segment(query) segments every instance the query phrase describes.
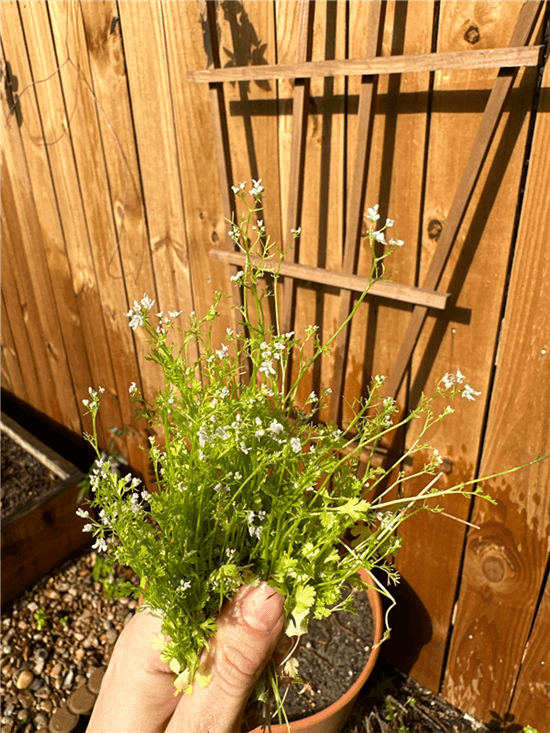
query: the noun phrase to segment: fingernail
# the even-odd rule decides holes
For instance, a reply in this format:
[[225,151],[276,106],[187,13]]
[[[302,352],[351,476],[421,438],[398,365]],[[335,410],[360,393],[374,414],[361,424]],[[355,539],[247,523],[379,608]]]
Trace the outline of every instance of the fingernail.
[[261,583],[258,587],[251,589],[244,601],[242,609],[243,620],[251,627],[256,630],[264,632],[272,630],[280,617],[284,606],[284,597],[265,583]]

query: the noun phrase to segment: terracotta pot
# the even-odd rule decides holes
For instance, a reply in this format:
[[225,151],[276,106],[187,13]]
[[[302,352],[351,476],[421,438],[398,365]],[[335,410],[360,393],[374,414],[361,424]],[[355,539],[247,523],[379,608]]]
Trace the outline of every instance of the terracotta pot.
[[[339,733],[348,718],[352,708],[359,693],[373,669],[379,653],[379,643],[383,634],[384,620],[380,596],[370,575],[365,571],[360,571],[361,577],[369,585],[366,589],[373,616],[374,630],[374,643],[366,664],[360,676],[347,691],[344,695],[331,705],[323,710],[310,716],[290,723],[290,731],[294,733],[300,731],[308,731],[308,733]],[[277,724],[270,727],[271,733],[287,733],[288,729],[286,725]],[[261,726],[253,729],[250,733],[266,733]]]

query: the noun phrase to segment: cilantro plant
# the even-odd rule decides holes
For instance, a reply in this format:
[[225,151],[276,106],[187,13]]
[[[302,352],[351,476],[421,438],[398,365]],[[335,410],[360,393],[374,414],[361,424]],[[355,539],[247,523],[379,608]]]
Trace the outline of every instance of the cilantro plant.
[[[424,432],[453,410],[447,402],[460,395],[470,401],[477,395],[460,372],[444,375],[434,395],[421,398],[419,406],[399,423],[395,419],[398,409],[393,399],[380,396],[383,377],[375,377],[365,397],[354,405],[354,416],[342,431],[336,425],[317,423],[316,416],[331,390],[310,394],[303,409],[294,406],[298,384],[315,360],[328,351],[333,341],[354,315],[368,291],[361,295],[348,319],[324,345],[312,325],[303,336],[280,332],[277,306],[278,254],[257,217],[261,211],[262,186],[257,181],[247,195],[243,185],[234,188],[244,212],[239,221],[232,220],[230,237],[246,256],[246,263],[232,279],[242,288],[243,305],[237,307],[240,331],[227,330],[225,343],[212,343],[212,328],[223,294],[216,293],[212,307],[200,318],[192,312],[184,328],[176,326],[182,312],[153,313],[154,302],[146,295],[127,314],[131,329],[144,328],[150,344],[150,359],[161,367],[165,378],[152,402],[147,402],[134,382],[129,391],[155,429],[148,448],[158,486],[154,494],[140,488],[140,479],[118,475],[110,458],[100,452],[95,425],[102,388],[83,401],[93,417],[93,435],[87,436],[99,455],[90,479],[92,489],[91,506],[98,510],[96,520],[80,508],[79,514],[90,518],[86,528],[95,535],[95,548],[120,564],[131,566],[141,579],[140,589],[123,582],[118,594],[143,594],[143,607],[163,618],[162,635],[153,640],[174,673],[175,692],[191,693],[194,681],[206,686],[210,671],[201,667],[201,653],[216,630],[216,618],[225,600],[232,597],[243,584],[256,584],[262,579],[285,596],[286,634],[294,638],[305,634],[310,618],[321,619],[352,604],[352,594],[341,600],[344,587],[363,588],[358,570],[379,567],[395,581],[398,575],[387,560],[401,545],[395,531],[404,519],[421,510],[438,511],[432,499],[451,493],[466,495],[482,493],[465,483],[440,491],[437,486],[440,457],[436,450],[421,473],[433,476],[417,497],[405,497],[399,487],[407,478],[402,472],[376,499],[377,488],[405,457],[423,448]],[[418,438],[396,465],[383,469],[369,463],[361,479],[357,474],[360,453],[374,450],[384,435],[413,418],[424,421]],[[377,229],[378,206],[368,210],[370,226],[366,238],[372,254],[371,283],[385,276],[384,260],[404,243],[385,237],[392,221]],[[260,698],[276,702],[279,720],[285,719],[274,662],[269,664]],[[254,264],[252,252],[259,252],[274,270],[270,288],[262,285],[267,264]],[[296,380],[289,380],[290,356],[298,361]],[[443,396],[448,406],[436,413],[435,399]],[[274,303],[275,323],[268,320],[270,301]],[[170,335],[175,328],[181,333],[177,347]],[[305,343],[313,342],[313,356],[306,357]]]

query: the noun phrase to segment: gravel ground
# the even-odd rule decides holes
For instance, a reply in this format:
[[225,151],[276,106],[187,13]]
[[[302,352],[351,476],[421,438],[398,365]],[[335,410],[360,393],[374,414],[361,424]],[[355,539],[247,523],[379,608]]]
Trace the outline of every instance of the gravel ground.
[[72,692],[88,681],[96,670],[107,665],[118,635],[135,613],[136,601],[132,599],[107,600],[100,583],[94,582],[93,573],[96,555],[93,551],[63,568],[53,576],[40,582],[16,601],[10,613],[2,617],[1,683],[2,704],[1,733],[29,733],[46,728],[54,711],[64,706]]

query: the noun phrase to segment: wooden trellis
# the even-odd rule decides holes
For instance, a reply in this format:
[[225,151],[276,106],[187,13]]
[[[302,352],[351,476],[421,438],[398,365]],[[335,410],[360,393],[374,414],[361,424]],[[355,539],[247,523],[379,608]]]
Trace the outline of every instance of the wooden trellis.
[[[309,62],[314,2],[301,0],[297,59],[295,64],[236,67],[221,69],[216,50],[215,4],[207,3],[212,53],[216,68],[200,71],[188,71],[188,79],[197,82],[207,82],[210,87],[225,212],[229,220],[234,209],[231,187],[234,183],[231,173],[227,124],[224,104],[223,83],[286,78],[295,80],[293,106],[293,123],[288,210],[285,249],[290,264],[281,265],[279,271],[285,278],[283,302],[282,331],[287,332],[291,329],[296,280],[307,280],[340,288],[339,322],[343,322],[350,313],[353,292],[363,290],[369,281],[355,275],[361,233],[378,75],[386,73],[416,73],[427,71],[499,67],[499,71],[437,247],[422,288],[401,285],[397,283],[379,283],[372,288],[371,295],[414,304],[411,320],[396,361],[385,386],[386,396],[396,397],[430,307],[444,309],[448,294],[436,291],[501,116],[505,102],[520,66],[538,66],[544,46],[527,46],[544,0],[527,0],[520,13],[508,48],[462,52],[426,54],[378,58],[384,11],[384,0],[375,0],[369,4],[369,30],[365,46],[365,58]],[[300,198],[303,186],[308,80],[314,76],[332,76],[337,75],[361,75],[358,133],[353,170],[353,183],[348,207],[342,269],[338,272],[297,264],[294,243],[288,240],[291,230],[300,228]],[[329,418],[338,421],[344,380],[346,355],[349,332],[349,325],[337,338]],[[231,264],[235,269],[245,261],[228,236],[226,250],[211,249],[211,257]],[[266,269],[275,268],[277,263],[265,264]],[[234,295],[239,299],[238,288],[234,287]]]

